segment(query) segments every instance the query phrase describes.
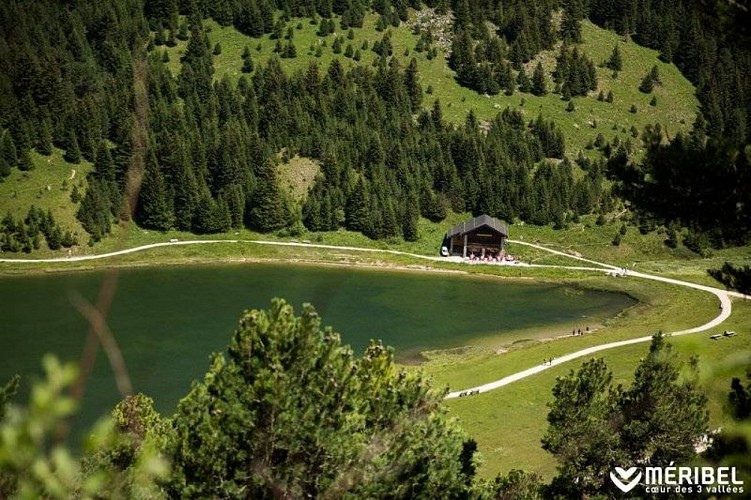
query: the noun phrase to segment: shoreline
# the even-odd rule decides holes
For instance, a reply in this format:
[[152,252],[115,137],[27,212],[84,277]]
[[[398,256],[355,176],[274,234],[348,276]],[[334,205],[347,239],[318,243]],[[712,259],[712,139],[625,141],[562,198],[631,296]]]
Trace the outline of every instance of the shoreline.
[[[599,283],[583,284],[579,279],[550,275],[544,271],[538,276],[512,276],[494,273],[486,266],[472,265],[464,269],[448,268],[441,265],[461,266],[463,264],[424,256],[430,261],[421,263],[406,263],[396,261],[400,256],[415,259],[420,257],[391,252],[368,256],[376,250],[364,249],[363,255],[356,254],[356,248],[342,249],[302,244],[300,247],[313,252],[313,256],[299,257],[271,257],[234,255],[210,256],[190,256],[183,253],[171,257],[161,254],[149,259],[150,252],[130,252],[96,259],[71,261],[63,260],[56,262],[30,262],[17,269],[18,262],[0,262],[0,277],[20,277],[62,273],[117,272],[121,270],[150,268],[156,266],[179,268],[222,266],[236,266],[248,264],[297,266],[358,269],[379,272],[401,272],[459,276],[463,279],[505,281],[524,283],[552,283],[600,292],[621,293],[635,302],[611,317],[599,320],[590,333],[603,328],[608,320],[620,318],[636,307],[649,305],[627,291]],[[499,333],[479,336],[467,345],[442,349],[426,349],[419,352],[407,353],[399,364],[411,366],[419,366],[430,362],[431,354],[448,353],[452,351],[479,350],[500,354],[571,337],[564,329],[555,326],[543,332],[517,332],[513,339]],[[497,270],[510,269],[530,271],[535,267],[506,265],[492,268]],[[242,248],[262,249],[271,245],[251,245]],[[162,245],[172,250],[176,247],[187,248],[186,243],[182,245]],[[132,254],[138,255],[132,261]]]
[[[329,245],[294,242],[253,240],[195,240],[153,244],[97,255],[74,256],[73,260],[65,257],[36,259],[0,259],[0,276],[35,275],[52,273],[87,272],[103,270],[141,268],[157,266],[185,266],[236,265],[248,263],[268,263],[319,266],[365,268],[374,270],[461,274],[478,278],[507,279],[523,281],[532,280],[562,282],[554,277],[510,276],[489,272],[487,266],[469,266],[465,269],[447,268],[442,265],[461,266],[466,263],[446,260],[436,257],[406,252],[399,250],[362,247],[341,247]],[[202,247],[207,244],[232,244],[247,243],[243,248],[298,248],[317,253],[312,257],[270,257],[237,255],[221,256],[192,256],[184,254],[172,257],[161,255],[149,258],[147,250],[185,248],[194,244]],[[531,266],[499,265],[495,269],[537,269]],[[398,257],[419,260],[425,263],[402,263],[391,260]],[[144,257],[118,262],[111,261],[120,257],[131,258],[135,255]],[[339,259],[335,261],[337,255],[325,253],[328,251],[343,252],[356,252],[363,255],[352,253],[339,254]],[[372,253],[373,259],[367,258]]]

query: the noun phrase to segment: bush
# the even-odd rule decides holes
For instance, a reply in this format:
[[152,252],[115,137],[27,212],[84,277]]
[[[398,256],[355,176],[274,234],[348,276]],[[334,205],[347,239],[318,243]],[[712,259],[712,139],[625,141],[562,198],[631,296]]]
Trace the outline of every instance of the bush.
[[655,229],[653,221],[646,217],[641,219],[640,219],[638,228],[641,235],[645,235],[654,230]]
[[708,269],[709,275],[716,279],[729,288],[737,290],[742,293],[747,294],[751,293],[751,266],[735,266],[729,262],[725,262],[723,266],[719,269]]
[[692,230],[684,237],[683,242],[684,246],[695,253],[696,253],[703,257],[708,257],[712,255],[709,243],[709,240],[706,234],[701,232],[696,232]]
[[664,242],[666,246],[672,249],[677,248],[678,242],[678,236],[677,232],[674,228],[670,228],[667,233],[667,236]]

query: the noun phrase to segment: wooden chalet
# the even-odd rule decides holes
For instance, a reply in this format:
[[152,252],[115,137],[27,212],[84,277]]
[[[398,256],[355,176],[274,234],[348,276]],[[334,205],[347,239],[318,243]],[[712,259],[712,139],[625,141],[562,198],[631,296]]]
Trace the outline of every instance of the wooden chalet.
[[474,257],[483,258],[487,256],[503,257],[505,244],[508,237],[508,223],[486,215],[481,215],[471,220],[456,225],[447,232],[444,241],[444,245],[448,250],[448,255],[458,255],[464,257]]

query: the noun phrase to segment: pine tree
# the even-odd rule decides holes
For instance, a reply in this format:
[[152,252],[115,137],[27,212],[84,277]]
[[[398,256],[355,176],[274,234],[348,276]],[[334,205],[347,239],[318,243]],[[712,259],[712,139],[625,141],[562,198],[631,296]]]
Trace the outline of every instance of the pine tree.
[[52,127],[49,119],[46,118],[42,120],[40,126],[39,139],[36,145],[36,151],[40,154],[46,156],[51,155],[53,150],[52,141]]
[[35,165],[32,158],[30,150],[22,150],[19,156],[18,166],[19,170],[24,171],[29,171],[34,169]]
[[654,336],[647,355],[641,360],[634,373],[633,382],[628,389],[612,387],[612,375],[603,359],[593,359],[584,363],[578,371],[557,379],[548,416],[549,427],[542,441],[544,449],[556,456],[558,463],[558,475],[550,485],[548,496],[570,498],[613,497],[621,494],[607,477],[609,472],[621,463],[648,463],[655,467],[673,463],[689,463],[696,458],[695,442],[707,431],[706,397],[697,389],[696,369],[681,370],[661,333]]
[[540,96],[547,94],[546,80],[544,71],[541,62],[538,62],[533,74],[531,85],[531,92],[533,95]]
[[611,55],[606,64],[607,67],[614,71],[621,71],[623,66],[622,56],[618,44],[616,44]]
[[172,48],[176,46],[177,44],[176,35],[174,30],[170,30],[170,32],[165,42],[165,46]]
[[160,26],[156,31],[154,37],[154,45],[159,46],[163,46],[165,43],[165,38],[164,31],[163,27]]
[[222,198],[226,203],[230,217],[230,227],[238,229],[243,227],[245,204],[245,195],[241,186],[234,184],[227,188],[227,190],[222,193]]
[[13,140],[9,131],[7,131],[2,135],[2,139],[0,142],[0,156],[6,165],[10,168],[17,166],[18,160],[17,151]]
[[562,17],[560,31],[560,36],[564,43],[578,43],[582,42],[580,21],[577,19],[566,10],[565,10]]
[[251,199],[251,209],[245,212],[249,214],[248,226],[263,232],[270,232],[286,226],[289,222],[289,213],[282,193],[279,187],[276,172],[276,164],[271,160],[267,160],[261,168],[257,178],[258,182]]
[[97,242],[110,232],[111,222],[111,216],[110,201],[107,195],[107,191],[102,189],[102,185],[96,177],[90,175],[88,178],[88,188],[82,200],[76,215],[84,228],[90,235],[93,242]]
[[[61,244],[65,248],[69,248],[78,244],[77,238],[70,230],[66,230],[62,235]],[[36,242],[34,247],[38,249],[38,245]]]
[[193,218],[193,214],[200,194],[196,179],[189,165],[179,162],[175,167],[175,171],[172,175],[172,180],[171,185],[174,192],[173,201],[176,228],[180,230],[187,231],[191,229]]
[[188,40],[189,36],[188,26],[186,22],[184,20],[180,25],[178,29],[178,32],[176,36],[178,40],[184,41]]
[[11,166],[10,166],[2,155],[0,155],[0,178],[6,177],[10,175],[11,173]]
[[422,86],[420,84],[416,58],[412,58],[404,73],[404,82],[410,103],[410,108],[413,113],[417,112],[420,108],[422,102],[423,96]]
[[152,152],[149,156],[144,177],[139,195],[136,213],[136,221],[143,227],[163,231],[169,230],[173,225],[175,221],[173,210],[168,196],[166,184],[162,174],[157,164]]
[[222,231],[222,222],[217,205],[212,198],[208,190],[205,190],[197,201],[193,215],[193,219],[191,227],[192,231],[198,234],[208,234],[217,233]]
[[512,69],[510,64],[505,62],[497,73],[498,82],[501,88],[503,88],[505,95],[509,96],[513,95],[516,88],[516,84],[513,76]]
[[639,87],[639,90],[644,93],[652,93],[654,85],[654,81],[649,73],[643,78],[643,79]]
[[[297,316],[290,305],[276,299],[269,311],[249,311],[241,318],[226,355],[217,355],[200,383],[179,404],[172,424],[175,445],[170,457],[174,472],[169,488],[175,496],[218,497],[232,490],[250,498],[267,498],[278,494],[278,484],[284,481],[285,492],[319,499],[341,484],[341,470],[347,470],[356,456],[358,471],[405,471],[398,474],[365,474],[361,480],[346,485],[346,495],[353,497],[397,497],[406,490],[414,498],[469,498],[474,472],[472,456],[476,447],[440,407],[441,395],[423,375],[397,370],[391,350],[374,341],[361,356],[355,356],[350,348],[341,344],[340,335],[324,327],[314,307],[308,306]],[[378,454],[362,453],[363,443],[378,443]],[[277,462],[272,473],[261,471],[253,464]],[[274,365],[274,369],[249,369],[253,367]],[[205,411],[219,407],[222,411]]]
[[319,24],[319,28],[316,34],[320,37],[324,37],[328,35],[329,35],[329,24],[327,19],[323,18],[322,17]]
[[73,130],[69,130],[68,135],[66,151],[65,150],[64,157],[65,161],[75,164],[79,164],[82,158],[77,137]]
[[417,241],[419,238],[418,228],[419,212],[419,203],[416,195],[412,194],[407,199],[403,217],[402,230],[403,238],[407,241]]
[[297,57],[297,51],[294,42],[290,41],[285,45],[282,55],[283,58],[293,58]]
[[522,67],[519,71],[517,78],[517,83],[521,92],[529,93],[531,91],[532,85],[528,77],[524,68]]
[[242,68],[241,69],[242,73],[249,73],[253,72],[254,68],[254,64],[252,58],[249,56],[244,59]]
[[660,79],[658,67],[655,64],[650,71],[649,76],[651,79],[653,83],[660,83]]
[[371,198],[368,182],[360,177],[355,187],[347,202],[345,222],[348,229],[355,231],[362,232],[366,234],[370,232],[372,227]]
[[58,226],[56,224],[46,236],[47,244],[50,250],[58,250],[62,245],[63,236],[61,228]]

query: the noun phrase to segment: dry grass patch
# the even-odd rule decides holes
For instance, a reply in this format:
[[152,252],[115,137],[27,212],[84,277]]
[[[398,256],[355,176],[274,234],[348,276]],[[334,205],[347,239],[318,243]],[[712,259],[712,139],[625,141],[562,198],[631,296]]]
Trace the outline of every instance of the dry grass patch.
[[294,201],[300,204],[304,203],[310,190],[314,184],[316,176],[320,170],[320,164],[316,161],[312,159],[296,155],[286,162],[280,163],[278,167],[279,180],[284,191],[289,194]]

